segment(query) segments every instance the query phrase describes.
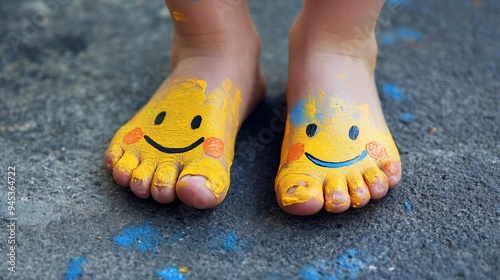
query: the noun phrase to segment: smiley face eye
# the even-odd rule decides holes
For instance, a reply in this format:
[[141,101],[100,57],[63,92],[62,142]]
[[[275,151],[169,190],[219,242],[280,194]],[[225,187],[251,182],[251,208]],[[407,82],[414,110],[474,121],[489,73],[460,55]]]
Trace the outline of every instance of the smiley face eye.
[[358,138],[359,134],[359,128],[357,126],[353,125],[353,127],[352,125],[349,131],[349,138],[352,140],[356,140]]
[[309,124],[306,128],[306,132],[307,136],[312,137],[316,135],[317,129],[317,125],[314,123]]
[[163,121],[166,115],[166,112],[164,111],[160,112],[156,117],[154,123],[156,125],[160,125]]
[[202,120],[202,117],[199,115],[198,115],[194,117],[191,123],[191,128],[194,130],[199,128],[201,124]]

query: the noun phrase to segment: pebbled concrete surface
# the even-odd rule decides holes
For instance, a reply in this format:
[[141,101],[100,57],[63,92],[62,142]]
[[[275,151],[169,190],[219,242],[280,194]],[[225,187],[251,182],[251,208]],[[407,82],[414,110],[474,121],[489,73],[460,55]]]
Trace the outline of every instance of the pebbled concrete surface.
[[[113,133],[147,101],[149,95],[169,71],[169,46],[172,27],[162,1],[3,0],[0,9],[0,163],[1,177],[0,214],[6,225],[16,216],[16,273],[9,273],[7,259],[9,230],[5,224],[0,232],[0,279],[246,279],[499,279],[500,249],[499,226],[500,128],[500,1],[425,1],[391,0],[386,5],[378,29],[380,53],[377,69],[377,81],[388,123],[400,150],[404,166],[404,180],[382,200],[340,215],[323,213],[310,217],[295,217],[283,213],[276,204],[272,185],[277,167],[282,133],[269,124],[272,118],[281,118],[286,77],[288,28],[300,8],[301,1],[249,1],[263,44],[262,63],[269,82],[268,98],[244,124],[238,137],[237,153],[232,170],[232,187],[225,202],[213,210],[201,211],[190,209],[177,202],[167,206],[137,198],[114,183],[102,164],[103,153]],[[14,217],[8,211],[8,166],[15,166],[16,195]]]

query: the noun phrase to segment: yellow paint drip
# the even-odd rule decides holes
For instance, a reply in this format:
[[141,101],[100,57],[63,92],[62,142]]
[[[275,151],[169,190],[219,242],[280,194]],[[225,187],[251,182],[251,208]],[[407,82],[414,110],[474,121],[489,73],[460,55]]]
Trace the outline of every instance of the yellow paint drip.
[[[224,80],[220,86],[207,91],[207,81],[191,78],[172,80],[168,87],[163,88],[124,126],[117,132],[111,143],[107,153],[115,165],[122,151],[126,152],[118,163],[118,168],[124,171],[133,170],[132,181],[142,181],[150,178],[157,168],[165,165],[162,170],[171,170],[168,174],[177,174],[177,166],[183,167],[179,178],[188,175],[201,175],[209,179],[204,185],[211,190],[216,198],[220,201],[225,197],[230,184],[229,173],[234,155],[234,143],[238,128],[239,110],[241,99],[239,89],[228,79]],[[167,185],[175,183],[176,179],[162,174],[156,176],[155,182]],[[140,166],[136,168],[140,161]]]
[[173,11],[172,16],[173,14],[173,17],[176,21],[187,22],[188,20],[185,14],[179,11]]

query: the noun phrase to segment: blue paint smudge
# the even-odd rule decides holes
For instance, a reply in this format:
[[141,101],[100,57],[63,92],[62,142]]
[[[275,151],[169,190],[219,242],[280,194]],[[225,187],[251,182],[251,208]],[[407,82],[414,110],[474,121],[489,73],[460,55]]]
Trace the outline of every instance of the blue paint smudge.
[[307,105],[309,101],[307,98],[300,101],[298,101],[294,108],[291,110],[290,115],[290,120],[294,125],[298,126],[303,123],[309,122],[309,123],[313,121],[308,117],[306,117],[306,105]]
[[412,114],[408,113],[405,113],[401,114],[400,118],[403,122],[408,123],[412,122],[414,120],[414,116]]
[[410,211],[412,208],[412,206],[409,201],[405,201],[404,204],[405,207],[407,211]]
[[386,45],[394,45],[396,42],[401,41],[409,41],[407,40],[419,41],[423,38],[422,37],[421,33],[413,29],[409,28],[402,28],[398,30],[397,31],[385,32],[379,35],[377,40]]
[[308,266],[303,268],[300,271],[300,275],[303,279],[308,280],[315,280],[320,279],[320,274],[314,267]]
[[387,83],[383,85],[382,91],[385,96],[389,98],[394,100],[399,101],[403,100],[404,98],[403,92],[394,84],[390,83]]
[[402,6],[406,6],[412,1],[410,0],[388,0],[387,3],[392,6],[396,6],[400,5]]
[[224,248],[229,251],[236,249],[237,242],[238,238],[237,234],[233,231],[231,232],[230,232],[226,235],[224,240],[223,243]]
[[358,278],[360,270],[365,266],[364,261],[360,258],[367,258],[364,254],[355,249],[347,249],[338,259],[336,264],[334,267],[335,275],[342,279],[348,278],[349,279],[354,279]]
[[153,228],[153,226],[149,223],[145,223],[145,226],[139,226],[126,229],[122,231],[120,235],[114,238],[114,242],[121,247],[125,247],[130,249],[135,247],[140,251],[155,251],[159,243],[159,231]]
[[72,258],[67,269],[65,280],[73,280],[75,279],[82,274],[82,266],[84,263],[85,262],[85,258],[81,257],[77,258]]
[[163,270],[157,272],[157,276],[166,280],[184,280],[187,278],[180,272],[179,268],[172,266],[168,266],[170,267],[167,267]]

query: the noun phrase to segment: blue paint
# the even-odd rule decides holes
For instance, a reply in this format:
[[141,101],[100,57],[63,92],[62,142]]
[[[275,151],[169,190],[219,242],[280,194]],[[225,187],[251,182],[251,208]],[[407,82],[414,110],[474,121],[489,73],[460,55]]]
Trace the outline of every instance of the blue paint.
[[364,253],[360,253],[357,249],[347,249],[338,259],[336,264],[334,268],[335,276],[341,279],[358,279],[359,275],[361,269],[366,266],[364,262],[361,258],[368,259]]
[[81,257],[77,258],[72,258],[70,261],[68,268],[67,268],[65,280],[73,280],[75,279],[82,274],[82,265],[84,264],[85,260],[85,258]]
[[224,248],[229,251],[235,250],[236,248],[238,238],[237,234],[233,231],[231,232],[230,232],[226,235],[224,240],[223,243]]
[[298,126],[304,123],[311,122],[313,121],[310,117],[306,117],[306,105],[307,105],[309,101],[307,98],[300,101],[298,101],[294,108],[291,110],[290,115],[290,120],[294,125]]
[[306,266],[300,270],[300,275],[303,279],[308,280],[316,280],[320,279],[320,274],[314,267],[310,266]]
[[159,243],[159,231],[154,228],[150,223],[145,223],[145,226],[139,226],[126,229],[122,231],[120,235],[113,239],[116,244],[121,247],[125,247],[131,249],[136,248],[140,251],[155,251]]
[[399,101],[403,100],[404,98],[403,92],[394,84],[390,83],[387,83],[383,85],[382,91],[384,95],[385,96],[389,98],[394,100]]
[[405,207],[407,211],[410,211],[412,208],[412,206],[409,201],[405,201],[404,204]]
[[305,154],[308,159],[315,164],[322,167],[331,168],[337,168],[349,166],[362,160],[367,156],[367,151],[363,150],[360,155],[350,160],[345,161],[341,162],[331,162],[323,161],[317,158],[306,152]]
[[377,36],[379,42],[386,45],[393,45],[397,42],[402,41],[406,41],[410,40],[415,41],[419,41],[423,38],[422,37],[421,33],[413,29],[407,28],[402,28],[396,31],[386,32],[385,32]]
[[163,270],[157,272],[157,276],[166,280],[185,280],[186,278],[184,274],[180,272],[180,270],[176,267],[172,266],[168,266],[170,267],[167,267]]
[[401,114],[400,118],[403,122],[408,123],[412,122],[414,120],[414,116],[412,114],[408,113],[405,113]]
[[406,6],[412,1],[410,0],[388,0],[387,3],[392,6]]

